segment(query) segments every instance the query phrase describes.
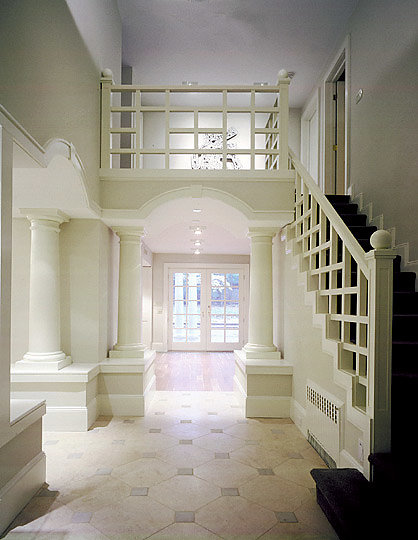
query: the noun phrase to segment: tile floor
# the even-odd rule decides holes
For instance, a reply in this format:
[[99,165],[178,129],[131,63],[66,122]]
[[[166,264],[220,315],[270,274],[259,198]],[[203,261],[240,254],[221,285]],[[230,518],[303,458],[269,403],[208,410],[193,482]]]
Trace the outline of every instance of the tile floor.
[[47,455],[47,484],[30,502],[12,524],[5,538],[22,540],[105,539],[240,539],[338,539],[316,503],[314,485],[309,473],[311,468],[325,465],[291,421],[274,419],[246,420],[232,392],[157,392],[155,399],[145,418],[100,417],[88,433],[44,433],[44,449]]

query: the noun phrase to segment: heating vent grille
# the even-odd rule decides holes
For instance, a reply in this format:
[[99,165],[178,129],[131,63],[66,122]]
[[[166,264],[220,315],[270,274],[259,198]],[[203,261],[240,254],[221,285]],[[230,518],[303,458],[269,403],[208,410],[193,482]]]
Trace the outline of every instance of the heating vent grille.
[[324,414],[336,424],[340,423],[339,422],[339,410],[338,406],[329,399],[313,388],[308,385],[306,389],[307,393],[307,400]]
[[341,450],[341,423],[343,403],[334,396],[328,393],[323,389],[311,381],[308,381],[306,388],[306,426],[312,446],[318,450],[321,456],[327,455],[326,463],[331,467],[338,466],[340,450]]

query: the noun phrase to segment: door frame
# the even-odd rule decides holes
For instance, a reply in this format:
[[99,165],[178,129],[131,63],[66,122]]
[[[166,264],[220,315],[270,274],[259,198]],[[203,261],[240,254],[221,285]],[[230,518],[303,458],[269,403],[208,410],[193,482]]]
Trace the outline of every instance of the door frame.
[[316,180],[319,186],[322,188],[321,182],[320,171],[320,100],[319,89],[317,89],[302,113],[301,120],[301,159],[304,166],[309,172],[310,152],[310,122],[315,114],[317,114],[317,147],[316,152],[317,161]]
[[194,262],[192,263],[164,263],[163,296],[163,342],[165,347],[165,351],[168,351],[169,341],[169,323],[170,319],[169,312],[169,299],[170,289],[169,276],[171,270],[192,270],[196,269],[209,270],[218,270],[236,269],[242,271],[243,281],[243,287],[239,286],[242,291],[242,309],[243,313],[242,326],[242,337],[244,345],[248,339],[248,318],[249,296],[249,264],[239,264],[233,263],[229,264],[223,263],[219,264],[213,263],[204,263]]
[[349,193],[350,179],[350,80],[350,36],[347,36],[335,57],[322,80],[321,103],[321,136],[322,158],[321,163],[322,175],[322,184],[324,193],[332,194],[334,190],[334,155],[333,151],[334,137],[333,127],[334,107],[334,102],[333,98],[334,90],[334,85],[344,70],[345,72],[344,135],[345,143],[344,156],[345,164],[344,168],[345,186],[344,192]]

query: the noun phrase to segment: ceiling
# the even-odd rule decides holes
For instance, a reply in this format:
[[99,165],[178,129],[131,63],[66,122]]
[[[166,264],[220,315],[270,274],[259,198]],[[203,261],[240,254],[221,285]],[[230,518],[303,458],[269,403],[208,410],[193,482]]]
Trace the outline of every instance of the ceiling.
[[316,80],[342,37],[349,18],[358,0],[117,0],[123,24],[123,63],[133,67],[134,84],[181,84],[182,80],[196,81],[200,84],[252,84],[256,82],[276,83],[278,71],[283,68],[296,73],[291,85],[290,102],[292,107],[302,107]]
[[[199,239],[202,243],[200,249],[203,254],[250,254],[250,243],[246,235],[248,230],[248,223],[247,218],[237,210],[220,201],[204,197],[197,199],[187,198],[170,201],[159,206],[148,216],[145,227],[146,231],[145,242],[152,252],[167,253],[183,253],[193,255],[193,241]],[[195,235],[191,227],[199,226],[202,230],[202,235]],[[195,213],[192,209],[200,209],[201,213]]]
[[[256,82],[276,83],[278,71],[283,68],[296,73],[290,86],[290,106],[302,107],[342,37],[357,0],[117,0],[123,24],[123,63],[133,67],[133,84],[177,85],[185,81],[196,81],[200,84],[252,84]],[[192,253],[193,232],[189,228],[197,218],[204,227],[202,253],[248,254],[250,247],[246,234],[248,222],[238,211],[218,201],[203,198],[198,200],[202,213],[192,213],[197,201],[190,198],[173,201],[158,207],[147,219],[145,241],[153,252]]]

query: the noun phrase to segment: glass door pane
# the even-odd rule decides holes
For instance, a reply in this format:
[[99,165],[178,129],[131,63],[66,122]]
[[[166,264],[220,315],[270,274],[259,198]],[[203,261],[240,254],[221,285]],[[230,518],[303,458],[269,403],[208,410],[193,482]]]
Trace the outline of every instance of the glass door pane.
[[202,341],[201,287],[202,283],[202,272],[186,272],[173,272],[171,284],[172,286],[172,348],[198,348]]
[[210,277],[210,322],[209,339],[208,347],[212,349],[225,350],[232,349],[238,347],[240,342],[240,293],[239,289],[240,285],[240,272],[211,272]]

